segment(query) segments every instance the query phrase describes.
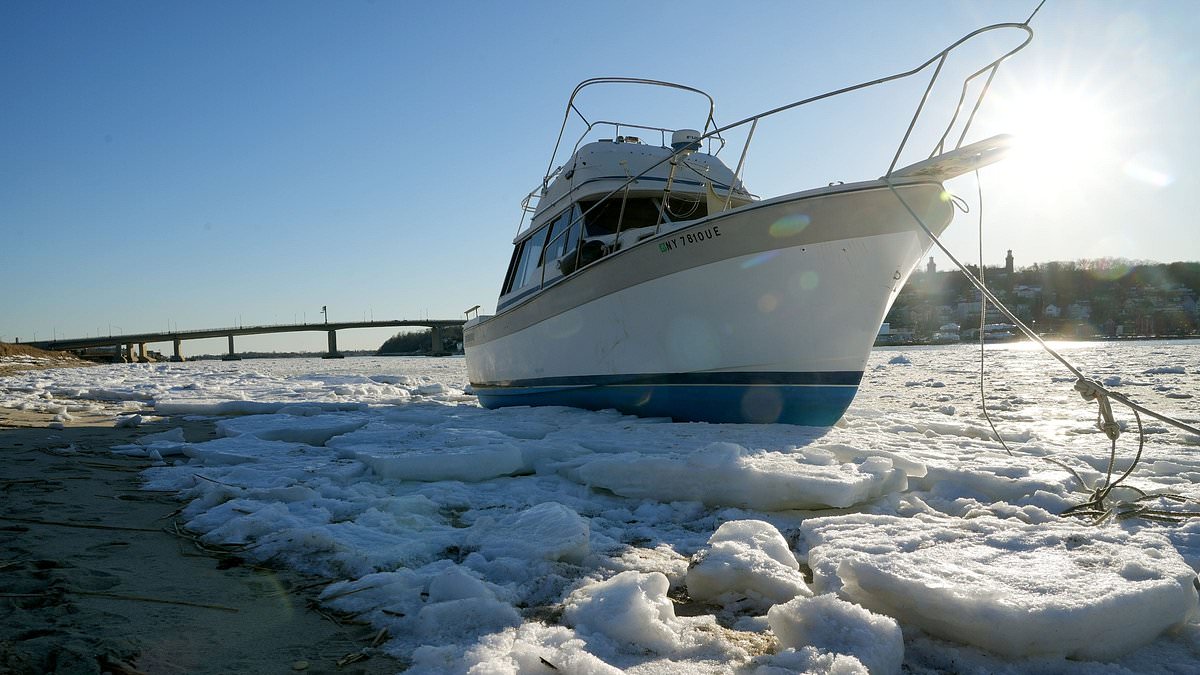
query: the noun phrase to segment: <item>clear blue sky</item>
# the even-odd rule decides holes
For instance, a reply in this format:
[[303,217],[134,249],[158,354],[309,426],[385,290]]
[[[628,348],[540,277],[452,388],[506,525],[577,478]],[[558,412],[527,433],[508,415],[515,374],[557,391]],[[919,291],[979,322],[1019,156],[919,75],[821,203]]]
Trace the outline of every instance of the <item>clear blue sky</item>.
[[[973,28],[997,21],[1022,21],[1036,2],[815,3],[783,2],[467,3],[334,2],[76,3],[0,3],[0,340],[39,338],[318,319],[325,304],[331,319],[453,317],[477,303],[491,311],[510,252],[522,198],[542,177],[569,91],[581,79],[602,75],[653,77],[695,85],[715,95],[720,123],[800,98],[912,67]],[[1030,110],[1058,114],[1058,128],[1095,141],[1038,155],[1032,166],[984,171],[986,262],[997,265],[1011,247],[1018,263],[1108,256],[1160,260],[1200,260],[1199,209],[1200,13],[1194,1],[1049,1],[1033,22],[1036,41],[1002,70],[971,140],[1028,124]],[[760,126],[746,166],[748,187],[762,196],[882,175],[919,94],[916,82],[846,99]],[[245,349],[321,349],[323,334],[238,338]],[[971,217],[958,219],[946,239],[957,253],[974,260],[976,229]],[[340,333],[343,348],[375,348],[391,330]],[[974,179],[958,179],[951,187],[974,201]],[[999,38],[977,47],[984,57],[1008,43]],[[218,342],[187,346],[192,351],[220,351]],[[686,116],[666,126],[698,125],[689,109]],[[733,165],[740,147],[723,156]]]

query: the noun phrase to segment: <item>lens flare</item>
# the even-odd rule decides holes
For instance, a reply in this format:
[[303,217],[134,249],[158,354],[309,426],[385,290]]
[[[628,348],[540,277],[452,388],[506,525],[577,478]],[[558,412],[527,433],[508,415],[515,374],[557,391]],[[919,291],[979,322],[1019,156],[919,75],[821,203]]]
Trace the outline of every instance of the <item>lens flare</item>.
[[792,214],[783,217],[770,225],[769,230],[770,237],[781,238],[791,237],[797,235],[810,225],[811,219],[807,214]]
[[766,387],[751,387],[742,397],[741,406],[743,415],[746,419],[755,423],[771,423],[778,420],[783,409],[783,399],[779,392],[772,388]]
[[1097,261],[1096,266],[1088,272],[1092,277],[1103,280],[1115,280],[1125,276],[1132,270],[1129,266],[1119,261],[1111,260]]
[[806,270],[792,277],[789,285],[794,292],[808,292],[816,289],[820,284],[819,274],[813,270]]
[[1139,158],[1135,158],[1124,163],[1122,167],[1123,171],[1127,176],[1156,188],[1164,188],[1174,183],[1174,178],[1171,174],[1152,167]]
[[773,312],[777,308],[779,301],[778,297],[771,293],[767,293],[760,297],[757,302],[757,306],[760,312],[765,314]]
[[748,259],[740,264],[740,269],[748,269],[762,264],[779,255],[779,251],[767,251]]

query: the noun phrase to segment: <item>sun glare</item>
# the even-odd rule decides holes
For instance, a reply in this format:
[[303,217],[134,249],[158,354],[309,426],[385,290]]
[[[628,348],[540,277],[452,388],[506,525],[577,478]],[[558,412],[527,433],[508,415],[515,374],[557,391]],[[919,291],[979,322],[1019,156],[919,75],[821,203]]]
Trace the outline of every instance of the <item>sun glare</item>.
[[1101,102],[1081,92],[1043,90],[1028,92],[1003,100],[998,108],[1001,116],[1000,127],[1017,138],[1011,158],[1004,163],[1026,180],[1055,185],[1090,183],[1098,179],[1108,163],[1116,127],[1109,108]]

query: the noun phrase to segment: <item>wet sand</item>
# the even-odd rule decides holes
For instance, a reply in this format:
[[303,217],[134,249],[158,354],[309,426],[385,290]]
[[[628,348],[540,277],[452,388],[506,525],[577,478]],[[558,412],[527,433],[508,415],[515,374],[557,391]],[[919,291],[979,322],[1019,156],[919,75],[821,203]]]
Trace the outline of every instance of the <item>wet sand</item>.
[[322,579],[248,565],[232,551],[205,550],[184,531],[176,513],[182,505],[172,494],[141,491],[139,473],[150,461],[113,455],[108,448],[133,442],[140,435],[182,427],[188,441],[203,441],[216,436],[211,422],[165,419],[135,428],[114,428],[115,414],[79,414],[62,429],[49,429],[50,415],[0,408],[0,673],[390,673],[402,670],[404,665],[371,647],[376,637],[366,626],[344,622],[320,611],[312,600],[325,584]]

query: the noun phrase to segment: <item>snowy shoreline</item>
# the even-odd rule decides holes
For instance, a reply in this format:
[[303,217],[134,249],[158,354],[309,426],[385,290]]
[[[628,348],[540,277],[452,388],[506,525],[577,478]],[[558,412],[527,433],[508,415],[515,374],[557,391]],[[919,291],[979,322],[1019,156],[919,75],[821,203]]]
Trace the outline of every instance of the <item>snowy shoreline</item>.
[[[572,672],[866,672],[1049,672],[1187,672],[1200,657],[1194,570],[1200,566],[1200,521],[1169,524],[1133,519],[1096,528],[1056,515],[1087,498],[1070,473],[1043,460],[1063,461],[1091,483],[1101,479],[1108,463],[1108,446],[1094,426],[1095,409],[1071,390],[1071,378],[1026,344],[988,347],[988,407],[1015,456],[993,441],[978,408],[978,351],[966,346],[890,348],[873,353],[862,390],[843,422],[831,429],[777,426],[680,424],[562,408],[482,410],[467,391],[461,359],[402,358],[126,365],[30,372],[0,378],[0,405],[69,416],[105,401],[134,413],[216,417],[219,439],[194,444],[168,432],[114,451],[162,461],[145,474],[148,488],[180,490],[189,527],[211,543],[246,545],[247,555],[337,579],[324,593],[330,606],[364,615],[391,636],[384,648],[420,671],[550,672],[543,661]],[[1194,342],[1072,343],[1066,353],[1092,375],[1160,410],[1194,418],[1200,354]],[[1146,451],[1130,482],[1143,490],[1200,498],[1200,439],[1148,422]],[[1137,440],[1131,421],[1119,446],[1117,472],[1127,467]]]

